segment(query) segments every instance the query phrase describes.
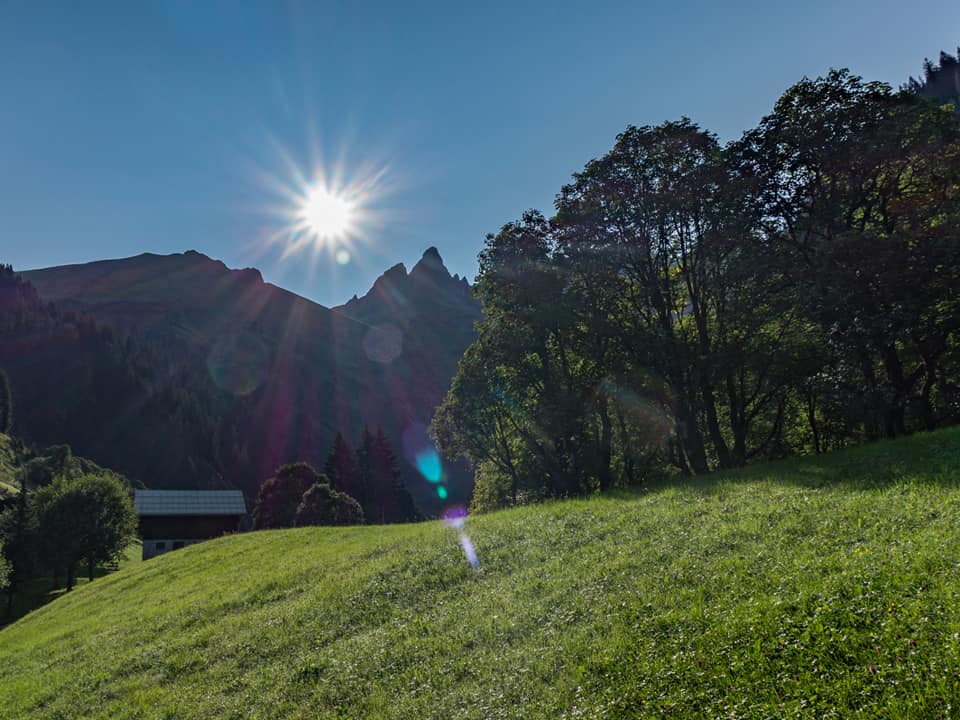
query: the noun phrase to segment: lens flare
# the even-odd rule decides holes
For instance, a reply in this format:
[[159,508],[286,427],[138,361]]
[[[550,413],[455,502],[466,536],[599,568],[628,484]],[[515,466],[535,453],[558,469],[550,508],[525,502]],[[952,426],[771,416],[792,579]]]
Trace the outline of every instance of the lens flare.
[[366,355],[371,361],[386,365],[391,363],[403,353],[403,335],[401,330],[391,323],[384,323],[368,328],[362,341],[362,345]]
[[466,534],[461,532],[459,537],[461,546],[468,562],[474,570],[479,570],[479,563],[475,549],[470,538]]
[[443,514],[442,519],[444,525],[456,531],[460,545],[469,564],[474,571],[480,571],[480,565],[478,557],[472,541],[465,531],[465,522],[467,515],[467,510],[463,507],[458,506],[449,509]]
[[420,473],[430,482],[435,484],[440,482],[443,474],[441,461],[437,452],[431,447],[421,451],[416,454],[416,465]]
[[206,366],[211,378],[219,389],[237,396],[247,396],[261,386],[268,376],[271,357],[270,349],[264,341],[252,333],[239,333],[222,337],[210,349],[206,358]]
[[444,512],[441,518],[445,526],[452,528],[459,529],[463,527],[467,516],[467,509],[461,506],[455,506]]

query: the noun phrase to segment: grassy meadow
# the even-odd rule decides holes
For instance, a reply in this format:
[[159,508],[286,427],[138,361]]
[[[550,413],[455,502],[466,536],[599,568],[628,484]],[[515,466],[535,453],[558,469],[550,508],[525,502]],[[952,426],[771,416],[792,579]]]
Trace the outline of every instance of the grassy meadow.
[[947,718],[960,716],[960,428],[809,458],[785,461],[609,496],[527,507],[468,519],[465,528],[477,551],[479,571],[467,564],[456,530],[434,522],[406,526],[303,529],[249,533],[192,546],[86,584],[0,631],[0,717],[6,718],[741,718]]

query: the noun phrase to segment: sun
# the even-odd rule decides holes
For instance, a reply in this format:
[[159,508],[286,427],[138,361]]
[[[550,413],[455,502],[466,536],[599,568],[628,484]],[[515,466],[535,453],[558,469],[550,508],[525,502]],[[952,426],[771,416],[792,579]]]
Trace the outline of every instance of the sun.
[[332,191],[320,185],[309,192],[304,200],[300,209],[300,217],[306,229],[321,239],[328,240],[333,240],[345,237],[353,231],[356,212],[356,204],[343,195]]

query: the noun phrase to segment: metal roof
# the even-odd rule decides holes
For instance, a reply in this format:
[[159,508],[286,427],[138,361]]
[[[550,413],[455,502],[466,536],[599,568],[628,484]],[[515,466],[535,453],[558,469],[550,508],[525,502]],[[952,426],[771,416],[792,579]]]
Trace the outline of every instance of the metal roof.
[[240,490],[218,490],[214,491],[192,490],[135,490],[134,503],[139,516],[196,516],[219,515],[244,515],[246,511],[243,495]]

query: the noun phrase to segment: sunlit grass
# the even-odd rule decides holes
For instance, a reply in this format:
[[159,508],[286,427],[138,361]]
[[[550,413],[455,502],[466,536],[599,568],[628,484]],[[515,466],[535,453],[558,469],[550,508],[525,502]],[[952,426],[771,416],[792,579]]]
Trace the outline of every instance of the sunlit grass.
[[242,535],[193,546],[129,568],[80,588],[0,633],[0,717],[350,718],[416,718],[863,717],[922,718],[953,717],[960,702],[960,431],[955,429],[806,460],[782,462],[618,496],[549,504],[467,519],[481,570],[469,568],[456,530],[434,523],[406,526],[278,531]]

